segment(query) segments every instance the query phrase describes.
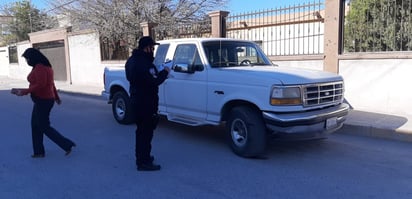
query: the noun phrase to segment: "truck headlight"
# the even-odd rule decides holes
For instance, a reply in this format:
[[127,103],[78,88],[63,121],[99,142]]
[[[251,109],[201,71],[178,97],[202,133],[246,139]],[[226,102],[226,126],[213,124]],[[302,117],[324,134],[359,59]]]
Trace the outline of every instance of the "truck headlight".
[[298,87],[280,87],[276,86],[272,88],[272,91],[270,100],[270,104],[273,105],[298,105],[302,104],[301,93],[300,88]]

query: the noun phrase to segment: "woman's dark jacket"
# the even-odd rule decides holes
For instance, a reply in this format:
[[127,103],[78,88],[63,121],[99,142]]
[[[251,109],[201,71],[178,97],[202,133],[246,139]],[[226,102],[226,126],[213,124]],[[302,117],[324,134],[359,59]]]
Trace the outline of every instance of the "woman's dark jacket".
[[135,49],[132,54],[132,55],[127,61],[125,67],[126,77],[130,84],[129,90],[135,116],[139,118],[147,116],[151,116],[158,112],[158,86],[164,82],[167,79],[168,73],[167,71],[163,70],[159,72],[156,67],[153,63],[154,58],[150,55],[141,50]]

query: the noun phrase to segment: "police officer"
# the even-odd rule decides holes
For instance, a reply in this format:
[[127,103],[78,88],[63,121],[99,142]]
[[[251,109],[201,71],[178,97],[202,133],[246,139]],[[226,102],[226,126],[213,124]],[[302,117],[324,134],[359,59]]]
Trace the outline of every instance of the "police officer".
[[158,114],[158,86],[164,82],[167,78],[170,68],[166,66],[163,70],[159,71],[153,63],[154,59],[154,46],[159,44],[154,41],[151,37],[147,36],[140,38],[138,48],[133,50],[131,57],[127,61],[125,66],[127,79],[130,83],[129,89],[131,101],[131,105],[137,127],[136,132],[135,152],[136,160],[137,170],[142,171],[153,171],[160,170],[161,166],[153,163],[154,158],[151,155],[151,143],[153,136],[153,132],[157,125],[159,119]]

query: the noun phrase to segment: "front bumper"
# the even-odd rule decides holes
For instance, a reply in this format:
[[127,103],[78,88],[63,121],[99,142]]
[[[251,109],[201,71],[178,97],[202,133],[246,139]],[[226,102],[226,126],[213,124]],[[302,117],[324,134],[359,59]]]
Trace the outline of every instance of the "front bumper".
[[107,91],[102,91],[101,95],[103,99],[107,100],[109,103],[111,102],[110,97],[110,93],[106,92]]
[[342,104],[335,106],[323,109],[316,110],[304,112],[285,113],[263,112],[263,117],[267,127],[269,129],[275,134],[300,134],[303,136],[311,137],[312,134],[318,136],[326,133],[330,133],[335,131],[342,127],[347,115],[349,111],[349,105],[343,102]]

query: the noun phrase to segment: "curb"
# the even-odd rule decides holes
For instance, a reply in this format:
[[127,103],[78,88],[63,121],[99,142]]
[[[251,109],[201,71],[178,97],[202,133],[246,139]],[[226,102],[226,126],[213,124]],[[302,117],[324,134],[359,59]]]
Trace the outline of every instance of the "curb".
[[68,95],[82,97],[86,97],[90,98],[99,99],[103,100],[102,96],[100,95],[88,93],[87,92],[71,91],[63,89],[57,89],[58,92],[61,93]]
[[344,124],[339,133],[347,134],[352,135],[370,137],[384,139],[397,141],[408,142],[412,142],[412,134],[394,129],[387,129],[379,128],[371,126],[367,126],[348,124]]

